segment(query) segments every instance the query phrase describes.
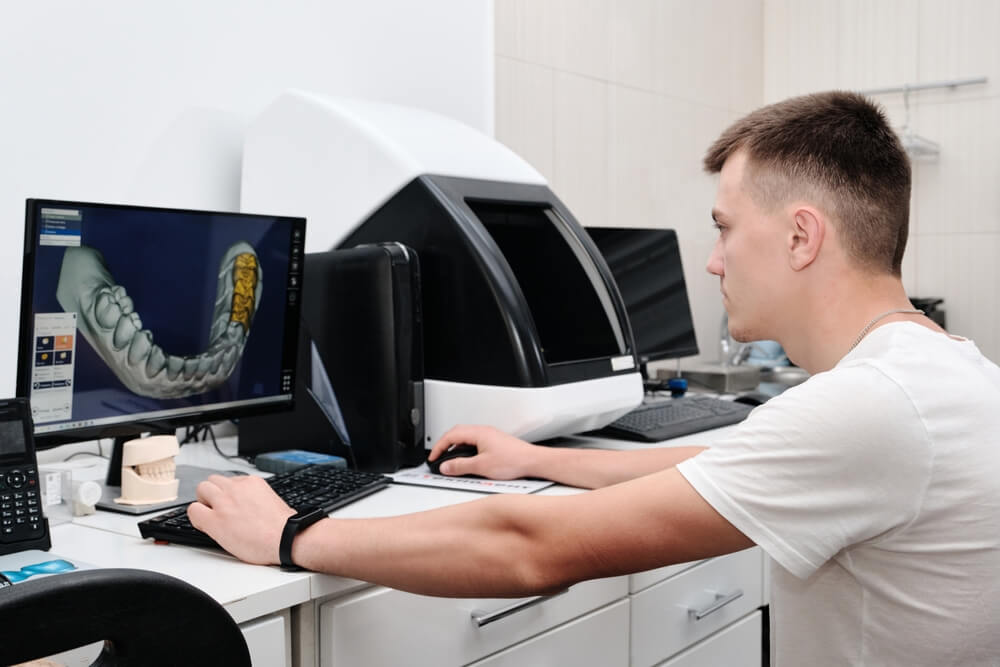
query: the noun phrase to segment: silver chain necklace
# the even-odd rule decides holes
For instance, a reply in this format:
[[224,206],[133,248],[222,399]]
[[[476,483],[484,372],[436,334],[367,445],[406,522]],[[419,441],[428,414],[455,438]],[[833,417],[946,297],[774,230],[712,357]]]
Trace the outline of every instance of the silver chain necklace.
[[852,351],[868,333],[875,324],[886,317],[895,314],[918,314],[923,315],[925,311],[917,309],[901,309],[893,309],[882,313],[872,319],[861,331],[849,348],[848,352]]

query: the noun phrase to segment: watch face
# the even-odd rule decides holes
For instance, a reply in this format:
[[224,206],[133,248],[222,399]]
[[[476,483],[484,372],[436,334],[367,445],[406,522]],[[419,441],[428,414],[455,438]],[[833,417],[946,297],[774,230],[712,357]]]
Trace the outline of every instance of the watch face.
[[307,507],[302,509],[290,518],[301,524],[306,525],[327,516],[327,514],[321,507]]

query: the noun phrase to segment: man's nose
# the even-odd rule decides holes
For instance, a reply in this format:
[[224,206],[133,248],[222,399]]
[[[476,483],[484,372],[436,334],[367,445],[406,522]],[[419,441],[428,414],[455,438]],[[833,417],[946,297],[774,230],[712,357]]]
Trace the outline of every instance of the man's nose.
[[714,246],[708,258],[706,269],[709,273],[721,277],[724,273],[724,263],[718,240]]

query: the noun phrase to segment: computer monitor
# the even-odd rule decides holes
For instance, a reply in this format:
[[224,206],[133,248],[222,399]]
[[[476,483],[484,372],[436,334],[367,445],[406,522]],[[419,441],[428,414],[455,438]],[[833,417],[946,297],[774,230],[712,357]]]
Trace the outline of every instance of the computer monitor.
[[699,353],[684,276],[676,231],[668,229],[588,227],[586,230],[600,250],[611,271],[623,299],[631,326],[643,377],[648,379],[647,362],[695,355]]
[[31,199],[27,200],[16,394],[30,398],[37,448],[106,437],[117,438],[107,483],[119,486],[121,445],[126,439],[145,433],[174,433],[178,427],[292,408],[305,230],[304,218]]

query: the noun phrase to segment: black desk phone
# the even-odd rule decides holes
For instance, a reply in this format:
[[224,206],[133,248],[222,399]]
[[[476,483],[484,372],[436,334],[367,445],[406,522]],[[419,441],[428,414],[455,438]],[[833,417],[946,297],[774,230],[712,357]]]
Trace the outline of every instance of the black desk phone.
[[0,555],[30,549],[48,550],[51,545],[47,521],[43,515],[40,488],[33,436],[33,424],[28,400],[24,398],[0,399]]

